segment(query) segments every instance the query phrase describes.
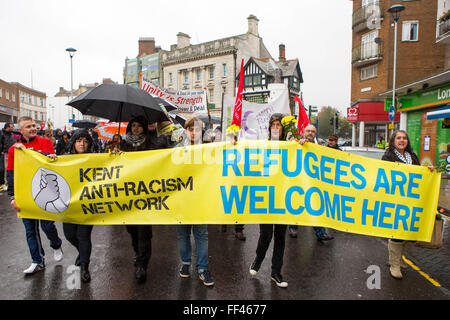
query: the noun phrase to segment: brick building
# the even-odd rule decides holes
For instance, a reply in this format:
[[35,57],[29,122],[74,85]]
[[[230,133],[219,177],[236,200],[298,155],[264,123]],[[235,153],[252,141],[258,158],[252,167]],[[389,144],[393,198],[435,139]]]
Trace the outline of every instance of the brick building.
[[[394,4],[401,4],[405,6],[405,10],[401,12],[398,23],[397,48],[396,87],[400,86],[445,70],[445,45],[436,42],[436,22],[437,0],[417,0],[411,1],[389,0],[353,0],[352,37],[351,105],[348,109],[348,120],[352,122],[353,132],[353,143],[359,138],[360,145],[374,145],[378,136],[383,135],[386,139],[389,133],[388,128],[389,120],[382,93],[392,89],[393,76],[394,22],[392,16],[387,10]],[[399,117],[397,113],[395,120],[398,128]]]
[[7,82],[0,79],[0,122],[10,122],[17,123],[18,118],[22,116],[28,116],[33,118],[38,125],[42,121],[46,121],[46,93],[28,87],[16,82]]
[[16,86],[5,81],[0,79],[0,122],[12,122],[16,123],[19,115],[19,100],[17,97],[17,90]]

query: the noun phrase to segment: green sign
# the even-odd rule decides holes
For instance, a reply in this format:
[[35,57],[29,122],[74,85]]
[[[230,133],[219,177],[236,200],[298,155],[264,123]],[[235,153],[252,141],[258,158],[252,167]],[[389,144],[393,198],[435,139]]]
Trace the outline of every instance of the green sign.
[[[446,84],[417,92],[402,96],[398,97],[398,111],[405,111],[416,110],[424,108],[442,105],[450,102],[450,83],[446,83]],[[391,104],[392,99],[385,99],[385,110],[389,110],[389,107]]]

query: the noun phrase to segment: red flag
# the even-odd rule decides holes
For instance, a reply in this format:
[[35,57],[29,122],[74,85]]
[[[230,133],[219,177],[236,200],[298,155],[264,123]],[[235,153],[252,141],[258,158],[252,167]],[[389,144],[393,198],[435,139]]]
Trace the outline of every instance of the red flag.
[[66,124],[64,127],[64,131],[66,131]]
[[40,130],[43,130],[44,128],[44,123],[45,122],[41,121]]
[[241,125],[242,103],[242,96],[244,81],[244,59],[242,59],[241,65],[240,76],[239,85],[237,94],[235,104],[233,115],[232,125],[234,124],[238,126],[239,128]]
[[302,138],[305,127],[310,124],[310,121],[308,117],[304,108],[303,109],[303,104],[301,100],[297,95],[296,97],[295,95],[294,100],[298,102],[299,106],[299,113],[297,121],[297,125],[300,137]]

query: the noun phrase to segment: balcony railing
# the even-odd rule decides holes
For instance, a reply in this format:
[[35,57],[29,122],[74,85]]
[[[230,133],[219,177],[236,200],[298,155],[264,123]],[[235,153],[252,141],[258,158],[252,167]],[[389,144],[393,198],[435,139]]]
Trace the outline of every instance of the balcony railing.
[[439,37],[450,31],[450,19],[449,19],[445,21],[440,23],[439,26]]
[[[360,8],[354,11],[352,17],[352,27],[354,30],[357,25],[359,30],[355,31],[360,31],[364,29],[367,25],[366,23],[369,18],[373,19],[374,18],[380,18],[380,19],[384,17],[384,7],[383,3],[377,2],[376,2]],[[376,16],[379,14],[379,17]]]
[[383,58],[382,53],[382,45],[374,42],[372,43],[368,43],[352,49],[352,64],[357,67],[372,63],[373,62],[381,60]]

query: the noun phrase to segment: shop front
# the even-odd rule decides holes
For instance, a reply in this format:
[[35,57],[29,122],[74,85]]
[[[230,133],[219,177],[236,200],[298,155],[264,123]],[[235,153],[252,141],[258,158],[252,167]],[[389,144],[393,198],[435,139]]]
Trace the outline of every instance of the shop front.
[[447,163],[447,172],[450,172],[450,82],[441,84],[412,93],[400,96],[398,97],[399,106],[398,111],[406,116],[401,115],[406,121],[406,128],[414,151],[418,154],[421,165],[432,165],[437,166],[442,162]]
[[[389,115],[384,106],[384,102],[359,102],[347,109],[347,119],[352,125],[352,146],[364,146],[375,147],[378,139],[382,139],[387,141],[389,123]],[[397,114],[394,120],[395,122],[395,128],[398,127],[399,115]]]

